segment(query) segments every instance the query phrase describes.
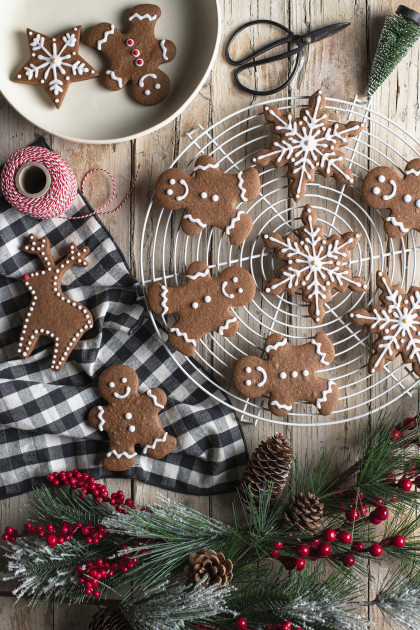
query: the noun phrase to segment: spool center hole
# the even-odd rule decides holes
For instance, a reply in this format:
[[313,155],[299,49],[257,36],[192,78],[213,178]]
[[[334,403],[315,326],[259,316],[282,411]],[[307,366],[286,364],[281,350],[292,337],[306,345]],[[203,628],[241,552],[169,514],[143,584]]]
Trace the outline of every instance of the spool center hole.
[[22,177],[21,184],[24,190],[28,193],[32,195],[39,193],[44,190],[47,184],[47,178],[44,170],[36,165],[29,165],[22,173]]

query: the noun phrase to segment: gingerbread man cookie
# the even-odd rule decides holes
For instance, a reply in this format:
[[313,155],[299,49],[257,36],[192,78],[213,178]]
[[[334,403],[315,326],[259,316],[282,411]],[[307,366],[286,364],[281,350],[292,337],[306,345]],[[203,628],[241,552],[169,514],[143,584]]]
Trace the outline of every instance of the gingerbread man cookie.
[[179,317],[176,323],[169,331],[169,340],[173,347],[188,357],[193,355],[198,341],[207,333],[214,331],[225,337],[230,337],[236,334],[239,328],[239,322],[231,307],[249,304],[254,297],[256,289],[255,283],[251,275],[241,267],[236,266],[228,267],[216,278],[212,278],[209,267],[203,262],[198,261],[189,265],[186,275],[186,284],[173,288],[166,287],[159,282],[153,282],[149,288],[148,299],[151,310],[157,314],[166,315],[172,313],[177,313]]
[[139,395],[139,380],[135,370],[126,365],[115,365],[106,369],[98,379],[98,388],[102,396],[108,402],[106,406],[99,405],[89,411],[88,421],[89,425],[107,433],[109,440],[109,450],[104,461],[104,467],[113,471],[124,471],[134,465],[136,457],[135,445],[140,445],[143,449],[141,453],[155,459],[161,459],[170,453],[177,445],[177,440],[166,432],[162,427],[158,417],[159,412],[164,408],[167,398],[163,390],[159,388],[148,389],[145,393]]
[[376,283],[380,291],[379,299],[383,304],[370,306],[368,310],[362,309],[356,309],[350,313],[351,321],[360,326],[368,326],[369,333],[379,335],[373,344],[373,354],[370,358],[368,366],[372,374],[384,368],[386,361],[392,361],[400,354],[404,363],[411,363],[416,376],[420,376],[420,287],[412,286],[406,294],[399,284],[392,285],[391,280],[387,275],[380,271],[376,275]]
[[109,89],[115,91],[122,89],[131,80],[131,94],[136,101],[143,105],[154,105],[162,101],[168,94],[170,87],[169,77],[158,67],[162,64],[168,63],[175,57],[176,51],[175,43],[166,39],[157,40],[154,31],[158,19],[161,15],[161,10],[158,6],[150,4],[140,4],[130,10],[128,16],[130,27],[127,33],[121,33],[112,23],[101,23],[89,29],[84,39],[85,43],[89,46],[95,48],[104,54],[108,61],[109,67],[103,75],[104,85]]
[[291,346],[282,334],[272,334],[266,339],[265,350],[269,359],[265,360],[255,356],[247,356],[242,358],[236,363],[233,373],[233,382],[236,388],[240,393],[248,398],[256,398],[268,392],[270,393],[269,407],[272,413],[279,416],[287,415],[292,409],[294,403],[298,401],[308,402],[314,404],[322,415],[329,415],[335,408],[338,401],[338,388],[334,381],[323,378],[317,374],[318,370],[331,363],[335,355],[333,344],[324,333],[318,333],[312,341],[298,346]]
[[322,322],[325,315],[324,304],[332,300],[332,293],[333,289],[343,292],[349,289],[358,292],[367,290],[368,286],[362,278],[352,276],[351,269],[347,266],[350,258],[350,251],[357,246],[361,237],[361,233],[347,232],[342,235],[334,233],[325,238],[323,225],[318,225],[316,212],[310,206],[306,205],[301,216],[303,227],[296,229],[297,236],[290,234],[284,237],[277,233],[267,233],[262,236],[266,246],[275,250],[275,257],[287,263],[278,270],[278,277],[270,281],[265,288],[266,293],[272,295],[280,295],[284,290],[293,295],[298,289],[302,290],[303,300],[309,303],[309,314],[315,322]]
[[203,229],[209,225],[217,227],[225,231],[232,245],[239,245],[243,243],[252,230],[253,222],[250,216],[243,210],[238,208],[242,203],[255,199],[260,191],[260,179],[257,170],[252,167],[234,174],[223,173],[219,168],[215,159],[209,156],[201,156],[196,160],[193,175],[189,176],[185,171],[178,168],[169,169],[160,175],[155,187],[156,197],[163,207],[169,210],[185,209],[186,211],[181,222],[181,228],[187,235],[194,236],[200,234]]
[[272,162],[277,169],[288,164],[287,177],[291,180],[290,193],[297,201],[305,195],[308,183],[314,182],[316,171],[326,178],[332,176],[341,184],[354,184],[354,179],[351,170],[344,166],[345,155],[338,149],[348,144],[350,137],[358,135],[364,127],[364,123],[354,122],[348,122],[344,124],[337,122],[328,123],[328,114],[325,108],[325,97],[321,90],[310,96],[309,106],[301,109],[300,118],[295,118],[290,111],[283,114],[280,109],[273,106],[265,106],[264,110],[266,121],[274,124],[274,131],[278,137],[269,148],[261,150],[253,159],[253,163],[265,166]]
[[23,280],[26,287],[31,294],[32,298],[26,314],[18,344],[18,354],[25,359],[31,355],[40,337],[45,335],[54,341],[53,357],[51,363],[52,370],[58,371],[62,369],[74,347],[85,333],[94,326],[93,317],[89,310],[84,306],[64,295],[61,289],[61,282],[64,275],[74,265],[86,267],[88,264],[85,259],[90,250],[87,246],[79,249],[73,242],[69,245],[67,255],[56,264],[50,252],[50,244],[48,238],[37,239],[32,233],[29,237],[29,243],[23,246],[21,250],[39,257],[43,265],[43,270],[24,275]]
[[385,232],[392,238],[402,238],[411,228],[420,232],[420,159],[415,159],[406,164],[403,178],[393,169],[389,167],[377,167],[370,171],[365,178],[362,185],[362,193],[365,200],[372,208],[381,210],[390,209],[390,215],[385,218]]

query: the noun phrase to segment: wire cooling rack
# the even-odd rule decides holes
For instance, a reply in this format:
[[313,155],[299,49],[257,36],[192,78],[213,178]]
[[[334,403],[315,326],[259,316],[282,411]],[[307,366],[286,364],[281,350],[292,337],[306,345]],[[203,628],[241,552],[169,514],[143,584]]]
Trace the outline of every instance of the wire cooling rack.
[[[379,302],[375,282],[376,270],[382,270],[407,289],[414,283],[419,250],[415,232],[410,232],[402,239],[388,239],[383,230],[385,213],[369,208],[361,198],[361,184],[367,172],[378,165],[391,166],[402,174],[406,162],[420,156],[417,140],[395,122],[369,108],[367,104],[356,97],[353,102],[326,98],[330,121],[358,120],[365,123],[365,129],[343,150],[356,179],[353,186],[341,186],[332,178],[317,178],[297,205],[289,196],[285,168],[278,170],[271,166],[259,170],[262,186],[259,199],[240,207],[250,214],[254,222],[253,232],[241,246],[231,246],[228,237],[218,229],[208,227],[197,237],[188,237],[178,227],[184,211],[170,212],[162,208],[153,196],[148,208],[142,235],[141,275],[146,294],[148,285],[156,279],[171,287],[184,283],[186,267],[195,260],[207,262],[214,276],[232,264],[243,266],[252,274],[257,284],[256,296],[249,306],[235,309],[240,325],[239,333],[229,339],[212,332],[198,342],[193,360],[203,371],[203,382],[195,383],[216,400],[221,392],[229,397],[231,408],[238,412],[242,421],[256,423],[262,419],[282,424],[305,426],[333,424],[361,418],[382,409],[406,395],[412,396],[418,380],[409,366],[396,359],[375,375],[368,374],[367,363],[373,338],[366,330],[354,326],[347,314],[354,308]],[[270,296],[262,292],[267,280],[274,277],[279,264],[264,246],[260,235],[265,232],[279,232],[284,235],[301,226],[300,215],[305,204],[310,204],[316,211],[319,223],[325,225],[326,233],[355,231],[363,233],[358,246],[353,250],[350,264],[353,275],[362,276],[370,286],[368,293],[336,292],[332,302],[326,304],[326,316],[321,324],[313,322],[299,292],[293,295]],[[237,359],[249,354],[263,355],[264,341],[269,334],[279,331],[293,345],[304,343],[320,331],[325,332],[334,344],[336,355],[332,365],[321,371],[324,378],[333,378],[339,387],[340,399],[334,412],[328,417],[320,416],[313,405],[297,403],[286,419],[271,415],[267,396],[251,400],[239,395],[230,380]],[[190,142],[169,167],[178,166],[191,173],[197,157],[207,154],[215,157],[222,171],[235,173],[248,167],[255,152],[271,143],[273,126],[266,123],[263,113],[264,104],[273,104],[283,112],[290,111],[298,116],[301,107],[307,104],[309,97],[290,97],[267,101],[236,112],[207,129],[200,126],[188,134]],[[160,318],[150,314],[157,332],[161,334],[158,320],[166,328],[173,326],[173,316]],[[167,344],[167,348],[180,368],[177,352]]]

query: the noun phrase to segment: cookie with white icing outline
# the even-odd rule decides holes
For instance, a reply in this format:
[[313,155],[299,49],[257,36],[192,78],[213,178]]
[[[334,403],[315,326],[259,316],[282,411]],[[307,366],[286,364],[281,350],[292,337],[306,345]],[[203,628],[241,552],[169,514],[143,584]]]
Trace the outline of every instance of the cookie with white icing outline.
[[178,313],[178,320],[169,330],[168,340],[174,348],[187,356],[193,356],[198,341],[206,334],[214,331],[225,337],[230,337],[238,333],[239,325],[237,317],[231,307],[248,305],[254,297],[256,289],[255,283],[250,273],[238,266],[227,267],[217,278],[212,278],[209,266],[200,260],[189,265],[186,274],[186,284],[171,288],[166,286],[157,281],[151,284],[148,293],[148,302],[152,311],[160,315],[165,315],[173,313]]
[[370,207],[380,210],[390,210],[389,216],[385,218],[384,231],[392,238],[401,238],[412,229],[420,232],[420,159],[414,159],[407,163],[403,177],[393,169],[389,167],[378,167],[371,170],[366,176],[362,185],[362,195]]
[[170,79],[158,66],[172,61],[176,54],[176,46],[172,41],[165,39],[157,39],[154,32],[157,21],[161,15],[161,10],[158,6],[150,4],[139,4],[132,8],[127,15],[130,26],[126,33],[121,33],[114,24],[103,22],[89,29],[83,39],[87,45],[100,51],[107,58],[108,66],[102,75],[104,86],[113,91],[118,91],[131,81],[131,95],[140,105],[154,105],[162,101],[168,95],[170,88]]
[[269,406],[272,413],[278,416],[285,416],[291,411],[295,402],[299,401],[311,403],[316,406],[321,415],[330,415],[338,403],[338,387],[334,381],[326,379],[319,375],[318,371],[332,362],[335,355],[333,344],[324,333],[319,333],[310,342],[297,346],[291,346],[282,334],[272,334],[265,340],[265,351],[268,358],[264,359],[252,355],[241,358],[235,365],[232,378],[235,387],[242,395],[253,399],[270,392]]
[[31,52],[31,56],[28,60],[17,72],[11,80],[16,83],[37,84],[43,87],[56,108],[60,108],[70,84],[97,77],[99,74],[79,53],[81,26],[77,26],[66,30],[54,37],[50,37],[32,29],[27,29],[28,42]]
[[133,368],[123,364],[109,367],[100,375],[98,382],[98,388],[101,395],[108,404],[95,407],[90,409],[87,422],[91,426],[107,433],[109,441],[109,448],[103,464],[106,469],[114,471],[125,471],[134,465],[137,454],[134,446],[141,445],[143,454],[155,459],[161,459],[170,453],[177,445],[177,440],[163,429],[158,416],[159,412],[164,408],[167,398],[163,390],[159,388],[148,389],[143,395],[139,393],[139,380],[137,374]]
[[258,197],[260,190],[260,179],[257,170],[252,167],[236,173],[225,173],[220,170],[218,164],[212,156],[200,156],[196,161],[192,176],[180,168],[169,169],[160,175],[155,186],[156,197],[161,205],[168,210],[186,209],[181,224],[181,228],[187,235],[194,236],[200,234],[205,227],[210,226],[218,227],[226,233],[232,245],[241,245],[251,232],[253,225],[252,217],[239,206]]
[[348,122],[344,124],[337,122],[328,122],[328,114],[325,107],[325,96],[320,89],[310,97],[308,106],[302,108],[298,119],[289,112],[284,113],[279,109],[270,105],[264,106],[264,114],[267,121],[274,124],[274,131],[278,137],[269,148],[261,150],[253,157],[253,162],[262,166],[267,166],[270,162],[278,169],[288,164],[287,177],[291,180],[290,193],[297,201],[305,195],[307,188],[307,184],[314,181],[316,171],[326,178],[332,176],[338,182],[342,184],[354,184],[353,172],[344,165],[345,156],[339,149],[347,145],[350,137],[357,136],[363,129],[365,123],[353,122]]
[[348,290],[359,292],[366,291],[369,287],[361,277],[353,277],[349,265],[350,253],[358,244],[362,233],[348,232],[341,234],[333,233],[326,237],[324,225],[319,225],[316,213],[310,205],[306,205],[301,216],[302,226],[296,230],[297,236],[290,234],[284,237],[277,233],[265,233],[262,237],[266,246],[275,250],[275,258],[287,263],[277,271],[278,278],[269,281],[265,288],[265,293],[272,295],[279,295],[285,291],[292,295],[301,288],[303,300],[309,303],[309,313],[313,320],[318,323],[323,321],[325,314],[324,304],[333,299],[333,289],[342,293]]

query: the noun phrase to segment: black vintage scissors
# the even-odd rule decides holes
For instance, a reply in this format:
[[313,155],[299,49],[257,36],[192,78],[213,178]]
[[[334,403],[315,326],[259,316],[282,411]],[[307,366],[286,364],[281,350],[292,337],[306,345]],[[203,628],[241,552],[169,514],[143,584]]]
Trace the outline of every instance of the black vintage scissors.
[[[247,23],[238,28],[229,39],[226,45],[225,52],[225,57],[229,64],[240,67],[234,72],[234,80],[238,87],[254,95],[268,95],[273,94],[287,87],[291,82],[295,76],[301,59],[301,53],[304,48],[312,43],[316,43],[326,38],[339,32],[350,25],[350,22],[337,23],[315,30],[304,35],[297,35],[280,23],[266,19],[259,19]],[[239,76],[245,70],[267,64],[284,59],[288,59],[296,55],[296,59],[287,80],[280,86],[270,90],[255,90],[248,87],[241,83]],[[240,33],[249,28],[258,24],[267,24],[283,30],[287,35],[274,41],[240,60],[235,60],[231,58],[230,53],[233,42]],[[284,52],[264,59],[257,59],[262,55],[272,49],[284,45],[289,45],[295,43],[295,47],[291,48]]]

